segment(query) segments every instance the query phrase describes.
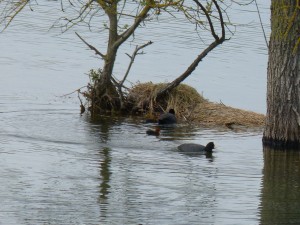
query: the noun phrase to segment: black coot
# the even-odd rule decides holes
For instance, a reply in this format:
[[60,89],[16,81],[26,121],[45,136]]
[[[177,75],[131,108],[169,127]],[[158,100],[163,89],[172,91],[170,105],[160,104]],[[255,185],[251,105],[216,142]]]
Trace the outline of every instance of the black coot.
[[175,115],[175,111],[174,109],[170,109],[168,113],[165,113],[161,115],[160,116],[158,120],[158,124],[162,124],[160,125],[167,124],[173,124],[177,123],[177,120]]
[[179,146],[178,147],[179,150],[183,152],[200,152],[209,153],[213,151],[211,150],[215,148],[213,147],[215,147],[213,142],[210,142],[205,146],[198,144],[189,143],[183,144]]

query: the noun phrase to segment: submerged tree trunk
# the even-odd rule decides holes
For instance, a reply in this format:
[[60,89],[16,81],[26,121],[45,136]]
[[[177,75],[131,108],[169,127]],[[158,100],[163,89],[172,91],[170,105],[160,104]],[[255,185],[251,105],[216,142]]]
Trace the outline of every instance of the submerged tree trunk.
[[270,39],[269,52],[268,74],[267,93],[267,106],[266,123],[263,138],[264,144],[276,147],[287,147],[300,148],[300,49],[297,45],[300,35],[300,12],[297,8],[295,0],[286,0],[280,1],[276,0],[272,0],[271,11],[271,27],[272,31]]

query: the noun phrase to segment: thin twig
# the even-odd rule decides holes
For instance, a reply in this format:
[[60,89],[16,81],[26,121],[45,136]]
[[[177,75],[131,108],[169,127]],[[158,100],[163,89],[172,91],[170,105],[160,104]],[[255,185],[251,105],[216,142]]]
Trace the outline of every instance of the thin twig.
[[89,44],[76,32],[74,33],[87,45],[90,49],[95,51],[96,54],[101,56],[103,58],[107,57],[99,51],[93,46]]
[[65,97],[79,91],[83,88],[88,87],[86,86],[87,85],[83,86],[67,94],[65,94],[57,97]]
[[267,48],[269,48],[268,42],[266,36],[262,21],[258,5],[256,0],[255,1],[255,2],[259,18],[261,27],[263,32],[264,37],[266,44]]
[[80,89],[77,90],[79,100],[80,102],[80,113],[81,115],[85,112],[85,108],[83,104],[79,94],[80,94]]
[[154,42],[150,41],[149,42],[141,46],[136,46],[136,48],[132,55],[130,57],[130,55],[126,53],[127,56],[131,59],[128,67],[123,79],[122,80],[119,85],[121,87],[122,87],[125,81],[126,80],[132,66],[132,65],[134,62],[136,56],[140,50],[153,43]]

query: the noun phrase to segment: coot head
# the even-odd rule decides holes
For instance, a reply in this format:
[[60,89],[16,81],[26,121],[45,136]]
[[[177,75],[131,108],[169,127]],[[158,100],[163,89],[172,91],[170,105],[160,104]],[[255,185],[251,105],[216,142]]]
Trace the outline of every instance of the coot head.
[[171,108],[169,111],[169,113],[176,115],[175,114],[175,110]]
[[215,147],[214,142],[210,142],[206,145],[205,149],[207,152],[211,152]]

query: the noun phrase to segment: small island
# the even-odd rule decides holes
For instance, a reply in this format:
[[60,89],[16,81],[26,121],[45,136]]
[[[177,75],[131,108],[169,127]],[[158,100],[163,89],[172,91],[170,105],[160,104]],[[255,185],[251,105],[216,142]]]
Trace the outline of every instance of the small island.
[[263,127],[265,118],[265,115],[250,111],[235,108],[227,106],[222,103],[214,103],[204,98],[192,87],[185,84],[181,84],[170,92],[170,93],[162,98],[156,98],[156,93],[166,85],[163,83],[155,84],[151,82],[146,83],[140,83],[133,86],[129,91],[127,97],[127,101],[129,104],[132,112],[136,114],[144,114],[146,119],[151,119],[155,120],[161,112],[166,111],[172,107],[175,111],[179,122],[185,123],[183,122],[198,124],[206,126],[225,126],[229,128],[240,127]]

